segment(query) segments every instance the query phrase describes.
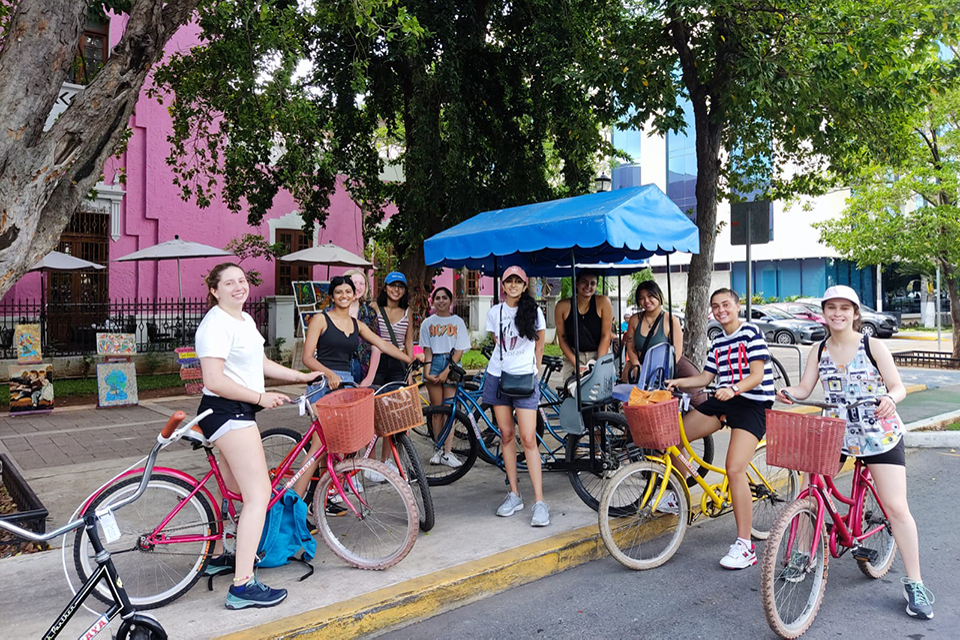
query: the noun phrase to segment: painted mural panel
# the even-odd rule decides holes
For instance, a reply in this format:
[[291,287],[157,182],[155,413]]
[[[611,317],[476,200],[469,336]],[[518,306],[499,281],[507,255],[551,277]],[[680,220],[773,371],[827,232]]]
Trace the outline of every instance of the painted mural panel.
[[14,337],[14,343],[16,350],[18,364],[34,364],[42,362],[42,353],[40,328],[39,324],[22,324],[16,326]]
[[51,364],[45,364],[22,365],[18,364],[9,366],[10,415],[19,415],[31,413],[44,413],[54,410],[53,368]]
[[135,405],[139,402],[135,364],[127,362],[117,363],[102,363],[97,365],[98,406],[103,407],[110,407]]

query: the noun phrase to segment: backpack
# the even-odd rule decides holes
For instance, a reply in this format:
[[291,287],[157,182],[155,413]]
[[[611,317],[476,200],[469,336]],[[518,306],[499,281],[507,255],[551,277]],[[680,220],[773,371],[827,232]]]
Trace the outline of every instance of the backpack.
[[[874,367],[879,371],[876,361],[871,351],[870,342],[870,336],[863,335],[862,341],[866,355]],[[826,339],[825,339],[819,344],[817,356],[818,361],[822,359],[822,355],[825,347]]]
[[[301,581],[313,573],[313,567],[308,563],[316,554],[317,543],[307,524],[307,506],[303,499],[294,491],[288,490],[267,513],[263,531],[258,548],[259,561],[257,566],[269,568],[283,566],[294,560],[302,562],[309,567],[309,572],[300,578]],[[303,549],[302,558],[295,557]]]

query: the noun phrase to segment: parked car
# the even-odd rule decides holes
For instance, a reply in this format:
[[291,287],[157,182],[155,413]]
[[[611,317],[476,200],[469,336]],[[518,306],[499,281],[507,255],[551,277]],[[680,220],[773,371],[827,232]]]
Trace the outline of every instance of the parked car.
[[799,319],[812,321],[826,326],[826,321],[822,314],[822,310],[818,309],[814,309],[804,304],[793,302],[787,302],[783,303],[773,303],[766,306],[778,309],[787,313],[793,317]]
[[[765,337],[768,342],[779,344],[794,344],[798,343],[809,344],[822,340],[826,337],[826,330],[823,325],[813,321],[797,319],[786,312],[768,305],[758,305],[751,308],[752,323],[758,326],[764,333]],[[708,337],[712,340],[722,332],[722,327],[719,322],[711,317],[707,331]]]
[[[883,338],[889,338],[899,330],[898,321],[896,315],[877,311],[867,306],[861,304],[860,309],[862,323],[861,328],[861,334]],[[822,312],[822,298],[804,298],[795,302],[803,304],[812,310]]]

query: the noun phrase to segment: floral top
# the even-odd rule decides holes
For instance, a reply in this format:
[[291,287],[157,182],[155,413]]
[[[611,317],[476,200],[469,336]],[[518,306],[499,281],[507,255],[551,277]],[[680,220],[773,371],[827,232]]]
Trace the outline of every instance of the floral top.
[[[848,404],[869,397],[877,397],[887,394],[887,389],[877,368],[869,359],[862,340],[853,359],[848,365],[836,364],[825,348],[819,362],[819,372],[825,395],[825,403]],[[843,441],[842,452],[850,456],[861,457],[877,455],[893,449],[901,439],[904,429],[899,415],[881,419],[876,418],[874,406],[866,405],[849,409],[825,410],[824,416],[842,418],[848,422]]]

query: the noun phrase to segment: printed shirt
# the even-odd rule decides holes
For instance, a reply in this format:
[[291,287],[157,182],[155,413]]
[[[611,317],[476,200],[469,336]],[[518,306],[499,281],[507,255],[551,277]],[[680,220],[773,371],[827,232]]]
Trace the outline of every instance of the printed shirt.
[[[500,377],[503,371],[516,375],[537,373],[536,352],[536,341],[520,336],[515,323],[517,308],[508,306],[505,302],[491,307],[486,316],[486,330],[494,334],[497,344],[487,367],[487,374]],[[535,327],[537,331],[545,329],[546,325],[542,310],[538,307]],[[500,344],[501,332],[505,344]]]
[[452,350],[466,351],[471,347],[468,333],[465,323],[459,316],[453,314],[446,317],[435,315],[430,316],[421,324],[419,342],[421,347],[431,349],[434,355],[449,355]]
[[732,334],[721,333],[713,342],[703,371],[716,375],[718,387],[727,387],[737,384],[750,375],[750,363],[757,360],[765,362],[763,379],[760,385],[739,394],[744,398],[760,402],[774,401],[775,394],[774,379],[770,352],[762,332],[757,326],[750,323],[742,323],[738,329]]
[[[827,349],[823,350],[819,364],[819,373],[825,396],[825,402],[835,404],[848,404],[869,397],[877,397],[887,394],[887,389],[878,370],[870,360],[862,341],[854,357],[848,365],[839,364],[832,360]],[[898,414],[889,418],[878,419],[875,414],[876,406],[864,405],[848,409],[824,410],[823,415],[830,417],[838,417],[847,421],[842,450],[845,454],[856,457],[872,456],[889,451],[897,445],[905,430]]]

